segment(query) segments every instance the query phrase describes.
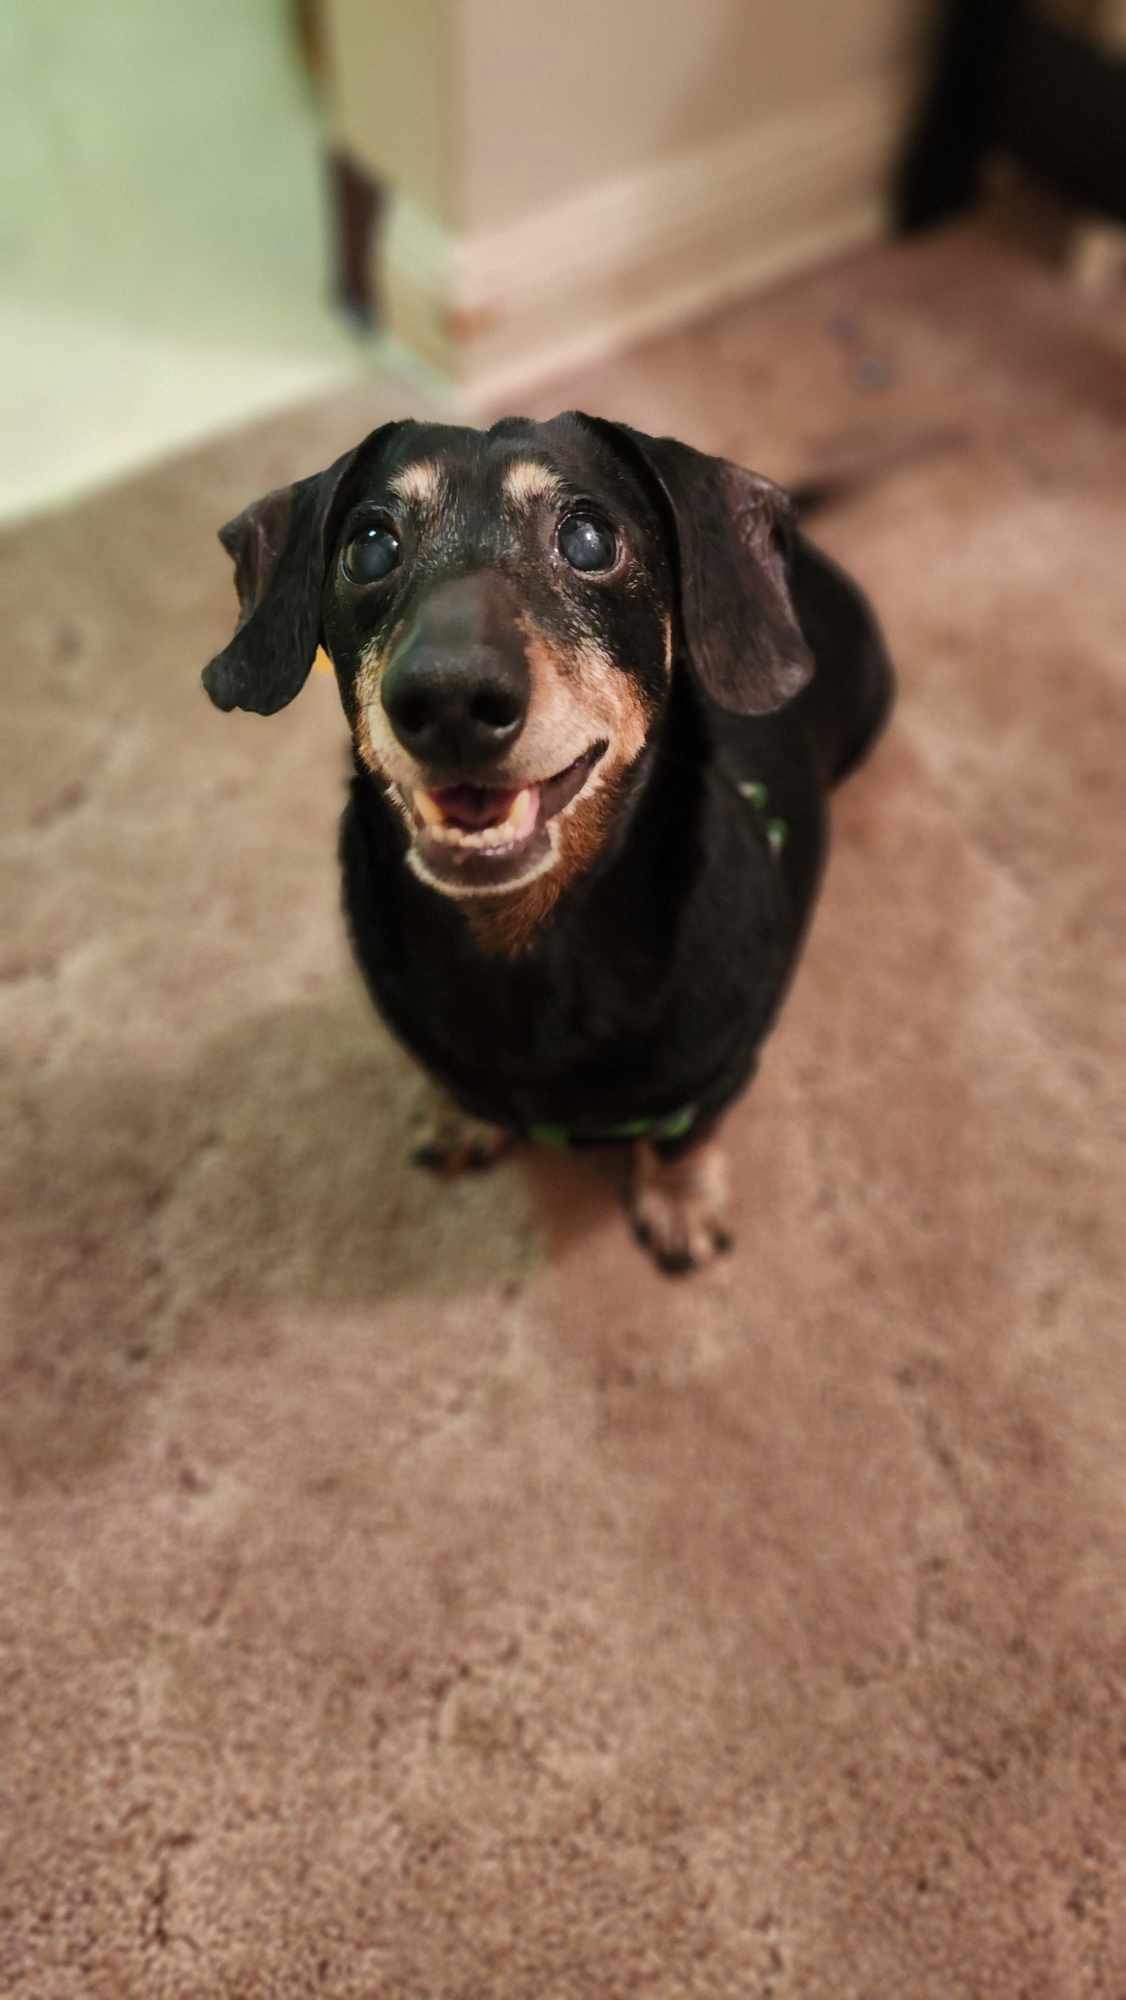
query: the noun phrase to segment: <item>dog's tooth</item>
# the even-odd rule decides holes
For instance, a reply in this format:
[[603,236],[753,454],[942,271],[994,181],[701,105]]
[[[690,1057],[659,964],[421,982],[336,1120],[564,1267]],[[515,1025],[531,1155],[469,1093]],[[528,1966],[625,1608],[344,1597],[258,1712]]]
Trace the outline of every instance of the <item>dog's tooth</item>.
[[427,791],[420,788],[413,793],[413,801],[422,819],[427,826],[434,829],[441,829],[444,824],[444,817],[439,807]]
[[471,849],[489,845],[495,836],[494,829],[466,829],[444,823],[441,823],[429,829],[430,837],[439,843],[455,849]]
[[510,839],[520,839],[531,833],[534,828],[538,809],[538,788],[524,788],[516,796],[504,823],[505,835]]

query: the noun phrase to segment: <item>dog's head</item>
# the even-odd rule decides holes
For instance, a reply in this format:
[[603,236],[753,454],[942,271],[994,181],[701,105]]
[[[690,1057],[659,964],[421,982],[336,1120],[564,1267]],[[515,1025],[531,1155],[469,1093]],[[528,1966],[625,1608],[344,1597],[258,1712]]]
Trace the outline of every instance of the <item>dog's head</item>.
[[321,643],[333,661],[359,758],[390,795],[409,832],[409,865],[422,880],[444,895],[502,904],[535,883],[538,913],[595,861],[630,791],[678,670],[692,673],[712,700],[744,714],[772,711],[800,691],[812,669],[787,590],[784,548],[787,503],[769,481],[677,442],[571,412],[546,424],[507,419],[486,432],[410,422],[387,424],[324,472],[254,503],[220,532],[235,565],[242,619],[233,640],[204,671],[204,685],[216,705],[272,713],[295,697]]

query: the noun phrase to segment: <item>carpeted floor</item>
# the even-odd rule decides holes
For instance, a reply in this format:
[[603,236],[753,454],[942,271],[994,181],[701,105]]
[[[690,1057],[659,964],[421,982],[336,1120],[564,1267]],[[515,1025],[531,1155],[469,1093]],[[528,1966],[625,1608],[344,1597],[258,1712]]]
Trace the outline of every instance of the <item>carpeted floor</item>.
[[341,938],[333,854],[345,739],[327,680],[270,723],[213,712],[196,673],[231,627],[234,599],[214,528],[251,494],[319,465],[401,404],[390,384],[233,438],[8,539],[4,552],[3,1300],[0,1561],[0,1994],[48,1999],[614,2000],[625,1995],[834,2000],[1115,2000],[1126,1992],[1126,1417],[1120,1113],[1126,512],[1126,307],[1078,301],[1048,276],[972,234],[859,258],[537,396],[537,410],[579,402],[722,449],[782,478],[864,462],[879,470],[820,530],[880,604],[904,683],[895,731],[839,802],[835,856],[806,962],[754,1093],[733,1122],[742,1221],[737,1254],[696,1282],[660,1279],[627,1238],[607,1164],[528,1156],[443,1191],[405,1164],[417,1085],[360,1000]]

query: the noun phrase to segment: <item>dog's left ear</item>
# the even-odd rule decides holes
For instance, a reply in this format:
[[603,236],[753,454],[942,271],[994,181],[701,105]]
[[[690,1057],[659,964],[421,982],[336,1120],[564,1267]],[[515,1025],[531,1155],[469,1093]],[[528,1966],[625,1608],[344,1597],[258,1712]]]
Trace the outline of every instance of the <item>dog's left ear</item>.
[[219,538],[234,563],[240,615],[234,638],[203,670],[202,683],[214,704],[224,710],[239,708],[268,716],[288,704],[301,689],[310,671],[320,639],[321,597],[333,515],[342,484],[359,459],[398,425],[383,426],[325,470],[256,500],[219,530]]
[[662,493],[676,538],[683,637],[688,659],[707,693],[723,708],[746,714],[773,712],[797,695],[813,675],[814,662],[795,615],[787,579],[786,546],[792,510],[784,491],[769,481],[728,461],[704,454],[674,439],[651,437],[623,425],[590,418],[583,420],[641,460]]

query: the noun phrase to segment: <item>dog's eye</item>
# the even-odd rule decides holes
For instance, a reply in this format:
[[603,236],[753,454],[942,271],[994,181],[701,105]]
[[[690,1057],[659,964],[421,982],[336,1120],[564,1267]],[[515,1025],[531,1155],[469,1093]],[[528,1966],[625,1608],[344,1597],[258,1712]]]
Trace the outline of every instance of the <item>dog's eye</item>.
[[364,585],[382,581],[398,564],[401,557],[401,545],[398,537],[390,527],[376,523],[362,529],[346,544],[342,559],[343,569],[349,580],[358,585]]
[[616,537],[608,525],[590,513],[576,511],[567,515],[560,524],[557,537],[559,549],[567,562],[576,571],[588,573],[604,571],[613,567],[617,553]]

